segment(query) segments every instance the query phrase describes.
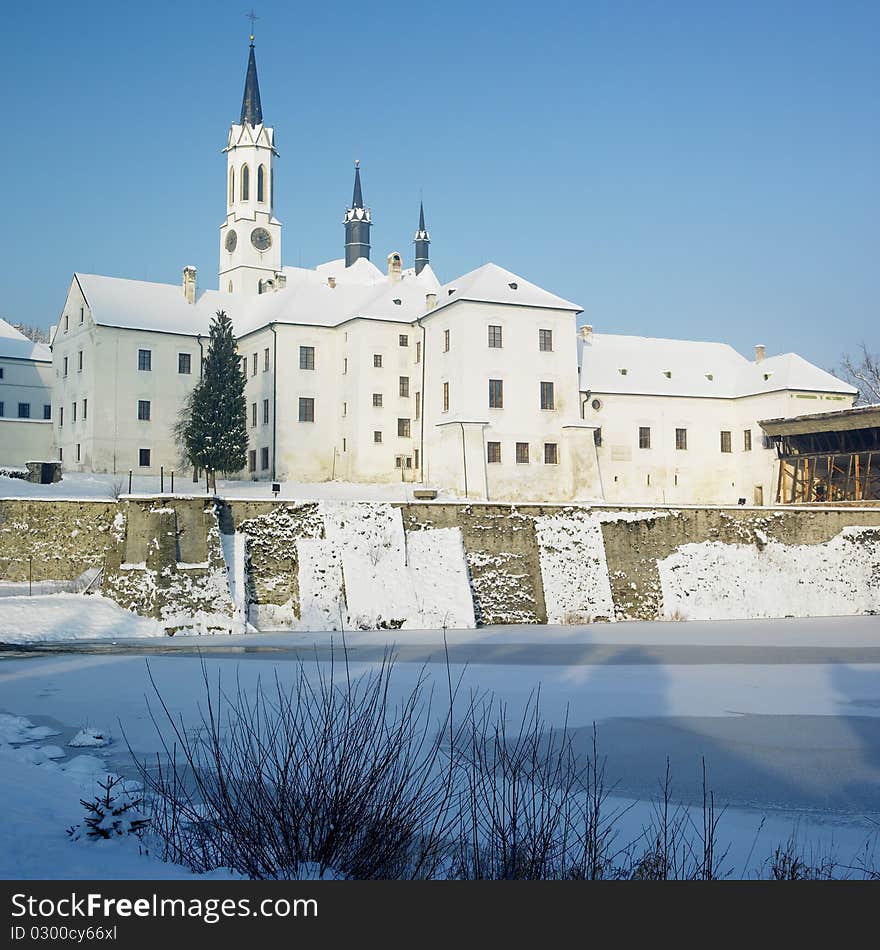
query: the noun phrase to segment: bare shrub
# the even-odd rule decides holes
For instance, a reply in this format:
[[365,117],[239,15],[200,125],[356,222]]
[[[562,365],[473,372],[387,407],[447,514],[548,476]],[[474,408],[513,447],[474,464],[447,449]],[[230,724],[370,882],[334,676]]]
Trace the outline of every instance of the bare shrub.
[[415,687],[394,707],[388,698],[393,662],[387,654],[377,670],[352,680],[346,655],[341,669],[332,661],[328,672],[317,663],[311,672],[300,662],[288,687],[276,677],[271,687],[258,683],[251,696],[239,683],[231,694],[212,689],[203,665],[206,705],[195,733],[172,715],[153,682],[160,709],[154,718],[165,755],[152,769],[147,762],[139,763],[142,779],[151,796],[153,829],[164,847],[164,858],[199,872],[225,866],[256,880],[297,877],[299,867],[309,864],[352,878],[430,877],[435,874],[449,822],[451,754],[440,755],[444,744],[458,739],[451,723],[452,692],[445,713],[435,720],[423,670]]

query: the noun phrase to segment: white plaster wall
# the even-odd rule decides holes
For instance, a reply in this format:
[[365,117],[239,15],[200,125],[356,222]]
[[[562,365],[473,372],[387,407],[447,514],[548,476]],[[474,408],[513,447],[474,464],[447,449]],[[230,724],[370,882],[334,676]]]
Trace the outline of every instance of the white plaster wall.
[[[455,438],[441,430],[458,427],[443,424],[457,420],[486,422],[482,440],[501,442],[501,463],[488,463],[485,444],[482,451],[488,500],[567,500],[583,495],[595,497],[594,473],[581,469],[575,478],[566,478],[561,470],[564,452],[572,441],[563,438],[563,425],[579,420],[580,410],[574,313],[527,307],[514,307],[461,301],[432,313],[424,321],[427,331],[425,450],[427,462],[426,478],[430,482],[461,481],[461,448],[455,449]],[[489,379],[503,380],[503,408],[489,408]],[[540,382],[554,383],[555,409],[541,410]],[[488,326],[502,326],[502,348],[488,346]],[[539,329],[550,329],[553,334],[553,351],[539,350]],[[557,444],[559,464],[544,464],[544,443]],[[516,463],[516,442],[529,443],[529,463]],[[442,410],[443,382],[450,384],[449,410]],[[450,329],[450,350],[444,352],[444,330]]]
[[52,426],[50,421],[9,419],[0,417],[0,466],[23,468],[26,461],[42,461],[53,459]]
[[[734,504],[743,496],[749,505],[756,503],[762,492],[764,505],[775,502],[777,467],[776,448],[765,449],[759,420],[847,407],[850,401],[824,394],[808,394],[784,391],[732,399],[722,399],[652,395],[591,393],[584,407],[584,420],[602,428],[602,443],[597,452],[605,501],[613,502],[691,504]],[[643,425],[651,428],[651,449],[639,449],[639,429]],[[687,429],[687,450],[675,449],[675,428]],[[721,453],[721,430],[731,431],[731,453]],[[744,430],[751,430],[752,451],[744,450]],[[600,400],[601,409],[592,409],[592,399]]]
[[3,405],[0,417],[9,420],[16,420],[18,416],[18,403],[26,403],[30,405],[30,420],[43,422],[44,406],[51,405],[52,397],[51,387],[53,379],[52,364],[37,361],[4,357],[0,356],[0,366],[3,372],[0,381],[0,401]]

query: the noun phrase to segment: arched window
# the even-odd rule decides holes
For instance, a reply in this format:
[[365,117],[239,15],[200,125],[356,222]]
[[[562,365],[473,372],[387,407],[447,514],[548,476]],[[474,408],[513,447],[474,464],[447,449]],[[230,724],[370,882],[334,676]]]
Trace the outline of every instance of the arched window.
[[257,179],[257,202],[265,202],[265,166],[261,164],[258,168]]
[[234,202],[234,193],[235,175],[234,168],[230,168],[229,177],[229,203],[231,206]]
[[249,166],[243,165],[241,171],[241,175],[240,196],[242,201],[249,201]]

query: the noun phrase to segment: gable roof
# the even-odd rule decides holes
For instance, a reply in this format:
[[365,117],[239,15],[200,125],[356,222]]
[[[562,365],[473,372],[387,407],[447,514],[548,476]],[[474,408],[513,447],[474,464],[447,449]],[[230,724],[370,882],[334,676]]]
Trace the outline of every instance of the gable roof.
[[439,296],[435,310],[459,300],[486,302],[517,306],[525,306],[581,312],[581,307],[544,289],[493,263],[489,262],[444,285]]
[[856,389],[793,353],[769,357],[759,362],[749,361],[727,343],[688,341],[610,334],[593,333],[581,346],[581,390],[599,393],[728,398],[785,390],[802,390],[856,395]]

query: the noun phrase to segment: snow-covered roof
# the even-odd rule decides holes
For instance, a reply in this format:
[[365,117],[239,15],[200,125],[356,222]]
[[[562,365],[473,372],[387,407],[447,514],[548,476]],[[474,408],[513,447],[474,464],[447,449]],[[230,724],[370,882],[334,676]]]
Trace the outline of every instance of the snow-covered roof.
[[485,301],[516,305],[579,311],[578,307],[491,263],[441,287],[429,264],[417,275],[412,267],[403,271],[396,281],[363,257],[346,269],[343,260],[330,261],[313,269],[286,266],[282,271],[286,284],[284,288],[258,295],[231,294],[213,290],[200,291],[194,304],[188,304],[181,285],[156,283],[77,273],[75,277],[84,295],[95,324],[162,332],[207,335],[212,318],[218,309],[226,310],[239,338],[274,323],[335,327],[355,318],[410,323],[427,313],[426,295],[436,294],[437,309],[458,300]]
[[598,393],[730,398],[783,390],[802,390],[856,395],[856,389],[793,353],[768,357],[760,361],[750,361],[728,344],[593,333],[581,345],[581,390]]
[[582,307],[553,294],[494,263],[490,262],[444,285],[438,297],[436,310],[459,300],[465,300],[497,303],[506,305],[535,307],[582,312]]
[[51,362],[51,350],[47,344],[33,342],[8,322],[0,318],[0,357],[43,362]]

